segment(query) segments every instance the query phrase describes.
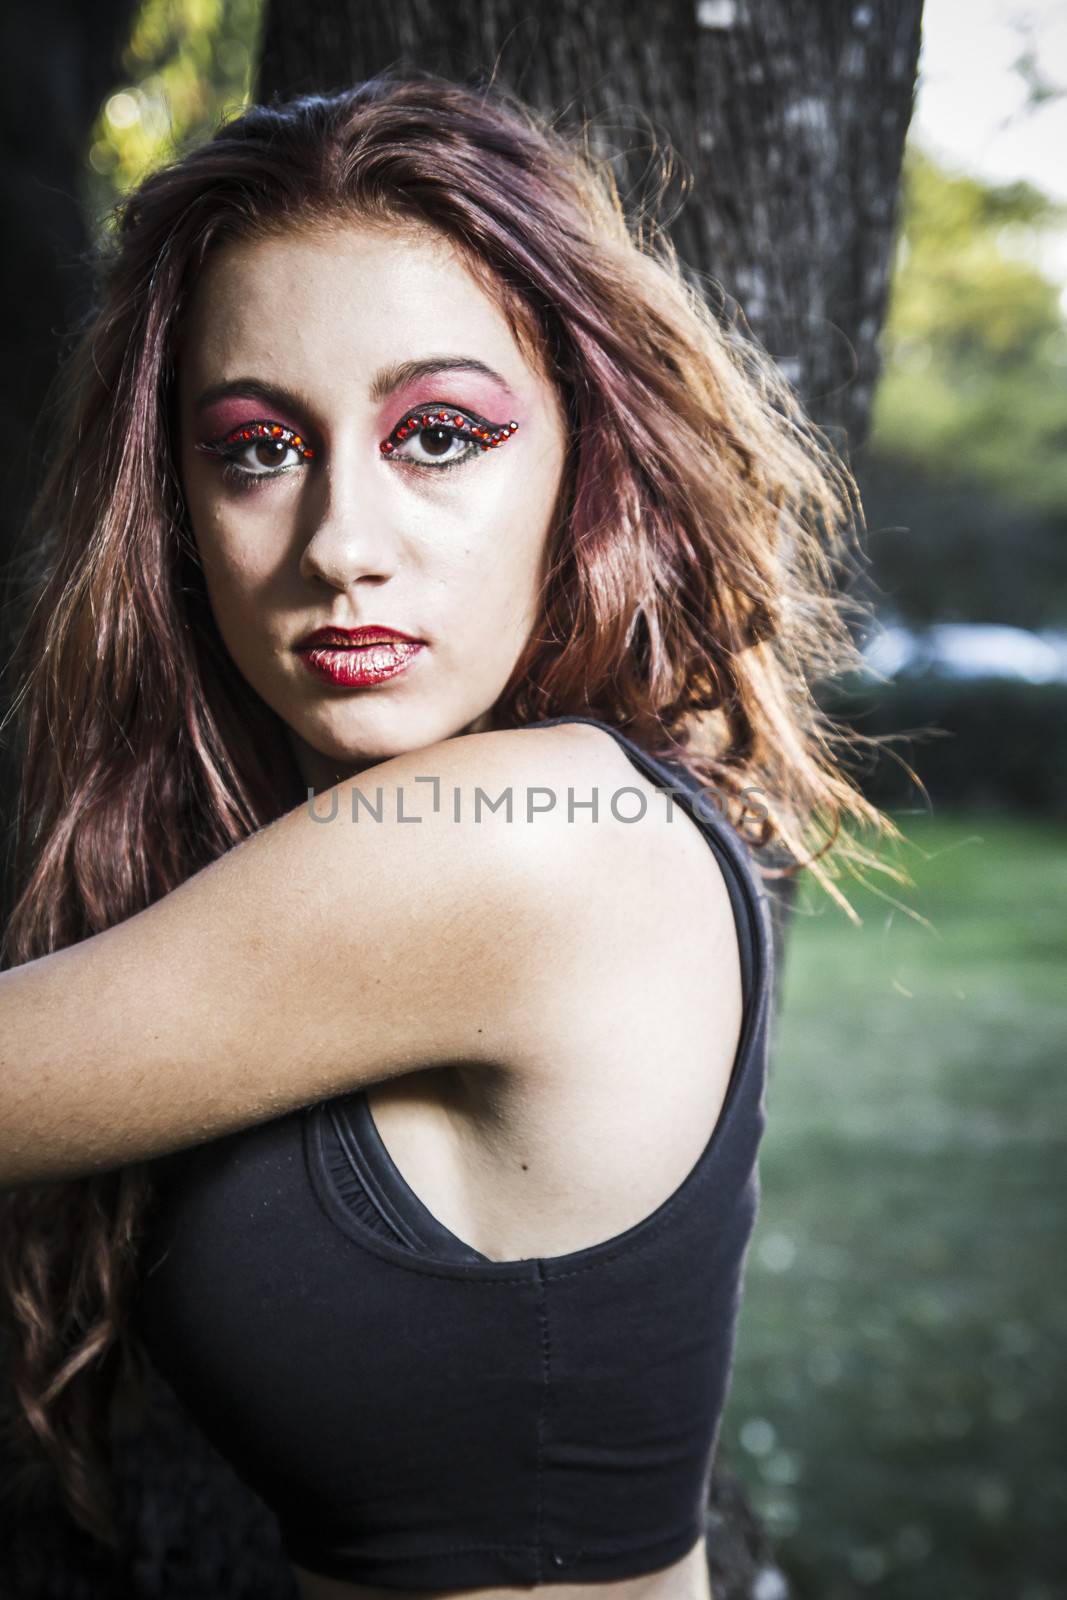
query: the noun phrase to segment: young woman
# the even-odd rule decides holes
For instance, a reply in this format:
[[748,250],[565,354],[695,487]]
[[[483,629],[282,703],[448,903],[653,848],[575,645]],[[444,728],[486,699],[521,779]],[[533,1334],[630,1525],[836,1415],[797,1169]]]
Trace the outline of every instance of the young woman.
[[729,1373],[745,1250],[755,1216],[771,972],[767,887],[752,847],[774,844],[837,897],[835,857],[878,864],[841,831],[849,818],[896,834],[845,776],[810,685],[857,660],[831,577],[857,516],[853,485],[766,359],[704,308],[661,239],[640,239],[603,171],[508,96],[418,76],[246,112],[128,198],[65,387],[66,413],[32,528],[43,557],[14,662],[22,776],[14,905],[0,978],[0,1177],[10,1384],[22,1433],[53,1466],[79,1524],[114,1539],[106,1466],[109,1404],[146,1350],[208,1435],[273,1509],[306,1600],[404,1589],[507,1594],[537,1583],[667,1599],[709,1593],[703,1515]]

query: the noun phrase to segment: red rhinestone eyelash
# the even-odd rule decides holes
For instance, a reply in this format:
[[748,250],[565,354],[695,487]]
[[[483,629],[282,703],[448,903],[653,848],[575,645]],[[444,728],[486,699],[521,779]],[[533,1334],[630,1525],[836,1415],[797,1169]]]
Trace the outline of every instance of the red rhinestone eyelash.
[[486,424],[457,412],[446,410],[432,410],[425,412],[416,412],[409,415],[379,447],[382,454],[389,457],[399,444],[412,434],[431,427],[446,426],[455,434],[469,438],[484,449],[494,448],[506,442],[520,426],[513,420],[501,425]]
[[221,440],[215,443],[198,445],[201,450],[215,454],[231,454],[235,446],[261,439],[266,439],[286,444],[294,448],[306,459],[314,459],[315,450],[306,444],[302,436],[291,429],[280,424],[263,421],[255,421],[235,429]]

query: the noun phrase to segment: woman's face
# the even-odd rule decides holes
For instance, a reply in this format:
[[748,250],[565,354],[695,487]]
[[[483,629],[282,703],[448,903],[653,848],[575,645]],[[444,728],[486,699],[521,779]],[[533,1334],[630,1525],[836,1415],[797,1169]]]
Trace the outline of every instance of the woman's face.
[[[536,622],[547,544],[564,463],[565,417],[554,385],[526,362],[496,302],[479,286],[449,242],[436,232],[349,223],[264,241],[225,245],[208,261],[193,298],[179,357],[180,457],[184,494],[216,624],[226,647],[245,679],[284,721],[304,780],[318,790],[381,759],[483,726]],[[309,633],[325,627],[394,629],[419,645],[306,654],[297,648]],[[470,429],[514,424],[499,444],[485,448]],[[399,436],[409,417],[419,426]]]

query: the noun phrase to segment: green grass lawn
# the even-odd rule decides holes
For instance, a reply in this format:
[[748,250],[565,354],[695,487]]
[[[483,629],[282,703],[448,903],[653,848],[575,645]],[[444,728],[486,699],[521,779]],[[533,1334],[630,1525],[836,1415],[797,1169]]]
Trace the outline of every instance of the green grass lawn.
[[885,891],[921,913],[928,927],[844,878],[841,885],[865,921],[860,929],[806,883],[790,933],[761,1167],[761,1209],[750,1253],[730,1402],[722,1430],[722,1463],[743,1474],[801,1600],[836,1600],[862,1595],[938,1600],[1047,1600],[1067,1595],[1067,1188],[1062,1161],[1067,1134],[1064,1003],[1067,982],[1067,830],[1031,819],[945,815],[897,817],[908,843],[900,858],[917,885],[910,891],[884,880]]

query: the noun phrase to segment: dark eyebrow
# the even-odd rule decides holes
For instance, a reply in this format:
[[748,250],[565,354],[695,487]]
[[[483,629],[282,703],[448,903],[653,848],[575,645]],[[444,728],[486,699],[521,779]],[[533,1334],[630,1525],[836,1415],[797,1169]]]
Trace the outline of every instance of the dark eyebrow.
[[486,364],[474,358],[440,356],[393,364],[382,368],[375,374],[370,386],[370,398],[377,403],[384,399],[398,388],[439,372],[451,372],[468,371],[488,377],[510,392],[510,388],[502,376]]
[[[387,365],[374,374],[369,391],[371,400],[377,404],[401,387],[438,372],[468,371],[490,378],[510,393],[510,388],[503,377],[488,365],[474,358],[441,356]],[[250,377],[239,377],[210,386],[197,399],[195,409],[199,413],[218,400],[234,395],[248,396],[260,399],[270,405],[311,416],[314,409],[307,397],[297,392]]]
[[215,402],[231,395],[249,396],[263,400],[269,405],[308,415],[313,411],[310,401],[300,393],[250,377],[238,377],[211,386],[202,392],[195,403],[195,410],[199,413]]

